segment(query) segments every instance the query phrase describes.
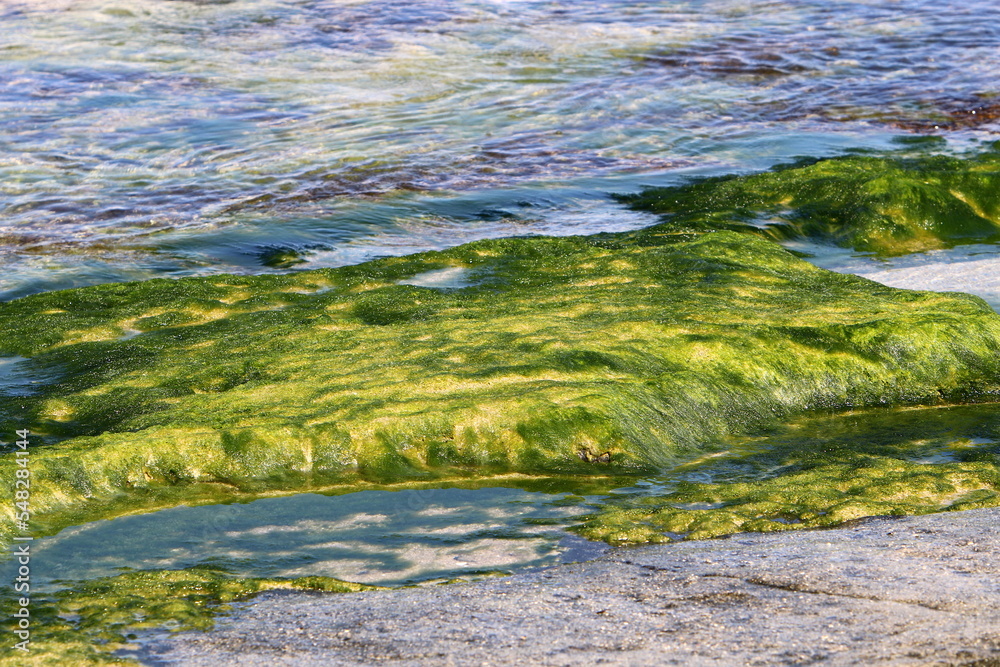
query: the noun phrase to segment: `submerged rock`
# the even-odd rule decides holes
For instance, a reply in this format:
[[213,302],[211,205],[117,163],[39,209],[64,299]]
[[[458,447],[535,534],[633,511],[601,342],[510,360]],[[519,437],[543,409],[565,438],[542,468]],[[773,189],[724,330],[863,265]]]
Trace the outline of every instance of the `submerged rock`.
[[[895,290],[861,278],[821,270],[757,236],[728,232],[708,233],[684,242],[657,228],[641,232],[583,237],[501,239],[337,269],[252,277],[221,276],[107,285],[37,295],[0,305],[0,355],[27,357],[35,368],[57,370],[62,380],[26,396],[9,396],[0,403],[7,432],[30,426],[33,445],[32,504],[41,531],[144,507],[223,497],[230,490],[249,491],[519,474],[599,476],[646,473],[712,448],[725,435],[744,433],[811,409],[984,399],[1000,392],[1000,317],[976,296]],[[458,267],[475,280],[466,287],[446,290],[402,284],[411,276]],[[4,478],[14,478],[13,455],[2,461]],[[12,535],[12,509],[4,508],[4,535]]]
[[1000,105],[994,96],[976,96],[970,99],[962,99],[946,100],[924,118],[898,118],[891,122],[895,126],[907,130],[926,133],[953,131],[967,129],[977,129],[983,126],[993,124],[1000,120]]
[[809,160],[758,174],[701,179],[676,187],[650,189],[638,195],[621,197],[635,208],[663,214],[668,218],[659,228],[662,233],[702,232],[715,229],[750,231],[776,239],[803,237],[830,241],[846,247],[890,255],[947,247],[957,244],[1000,240],[1000,146],[994,144],[990,150],[967,158],[939,156],[896,157],[851,156],[820,160]]

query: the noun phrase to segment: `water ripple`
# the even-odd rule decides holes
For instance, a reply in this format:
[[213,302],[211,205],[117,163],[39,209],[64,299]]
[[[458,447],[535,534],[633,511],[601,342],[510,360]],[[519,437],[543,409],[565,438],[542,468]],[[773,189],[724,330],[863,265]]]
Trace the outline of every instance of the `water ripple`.
[[6,254],[53,253],[74,264],[66,248],[160,252],[158,240],[241,223],[246,212],[271,214],[267,235],[306,214],[317,201],[514,188],[533,183],[562,185],[602,178],[634,184],[693,165],[756,168],[763,153],[773,162],[800,154],[825,155],[841,139],[872,148],[893,133],[951,133],[957,139],[989,139],[998,128],[1000,98],[993,73],[1000,67],[1000,8],[987,2],[941,2],[706,0],[689,2],[504,0],[411,0],[247,0],[236,3],[181,0],[6,0],[0,8],[0,241]]

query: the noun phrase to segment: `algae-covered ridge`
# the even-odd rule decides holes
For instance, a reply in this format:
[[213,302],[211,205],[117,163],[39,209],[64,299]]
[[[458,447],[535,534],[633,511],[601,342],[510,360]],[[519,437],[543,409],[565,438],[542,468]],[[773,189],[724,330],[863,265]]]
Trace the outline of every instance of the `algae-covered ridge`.
[[[843,188],[820,185],[845,170],[903,174],[900,187],[880,186],[887,192],[906,191],[912,161],[868,157],[832,160],[755,176],[705,181],[674,192],[692,210],[644,231],[582,237],[501,239],[348,267],[249,277],[229,275],[104,285],[35,295],[0,305],[0,369],[7,373],[0,404],[3,434],[28,429],[33,534],[41,536],[84,521],[172,505],[239,500],[262,494],[457,484],[536,486],[581,480],[576,490],[606,491],[630,479],[713,457],[739,437],[752,439],[782,424],[809,424],[810,414],[871,407],[989,403],[1000,395],[1000,317],[974,295],[901,290],[813,267],[733,218],[732,229],[709,231],[730,214],[696,206],[712,188],[749,189],[773,181],[805,183],[790,196],[775,184],[771,200],[812,221],[802,198]],[[662,493],[612,496],[577,529],[587,536],[622,543],[825,525],[872,514],[911,513],[1000,504],[996,446],[970,448],[932,466],[907,456],[925,446],[918,436],[892,445],[866,443],[816,423],[806,427],[829,437],[796,440],[744,459],[767,473],[747,480],[688,482]],[[44,608],[69,623],[54,645],[86,645],[106,625],[112,647],[139,621],[156,625],[176,615],[167,607],[111,620],[111,607],[87,607],[95,592],[127,606],[160,593],[205,609],[270,586],[298,584],[235,579],[220,573],[187,570],[176,573],[133,573],[71,588]],[[816,210],[829,213],[824,231],[832,236],[869,228],[878,198],[816,196]],[[947,186],[984,213],[995,211],[996,197],[953,184],[992,178],[992,153],[950,163],[964,168]],[[0,458],[0,473],[11,487],[21,457],[12,448]],[[2,504],[2,538],[15,535],[14,506]],[[986,436],[1000,442],[1000,427]]]
[[[1000,318],[975,296],[904,291],[816,268],[762,238],[728,232],[710,233],[679,243],[653,229],[644,232],[586,237],[501,239],[337,269],[252,277],[223,276],[115,284],[36,295],[0,305],[3,355],[23,357],[26,370],[59,375],[60,381],[3,400],[5,433],[28,426],[32,433],[32,506],[41,532],[162,497],[174,503],[209,489],[255,491],[323,485],[521,475],[650,473],[713,446],[724,435],[747,432],[804,411],[823,408],[966,400],[995,396],[1000,386]],[[421,273],[459,267],[476,279],[468,288],[444,290],[397,284]],[[3,458],[3,476],[14,479],[15,456]],[[4,507],[4,535],[12,535],[11,508]]]
[[[985,151],[962,157],[924,154],[922,150],[908,156],[854,155],[822,160],[807,159],[763,173],[698,179],[677,187],[655,188],[620,198],[635,208],[660,213],[667,217],[660,232],[680,233],[724,229],[752,231],[777,240],[806,237],[889,256],[941,248],[963,243],[997,241],[1000,237],[1000,145],[993,144]],[[936,146],[932,137],[917,143],[919,149]]]

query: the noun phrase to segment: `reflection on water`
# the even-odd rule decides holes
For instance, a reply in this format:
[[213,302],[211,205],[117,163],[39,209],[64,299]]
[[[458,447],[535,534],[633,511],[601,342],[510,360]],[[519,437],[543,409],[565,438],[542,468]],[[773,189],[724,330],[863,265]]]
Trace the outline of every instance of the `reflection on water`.
[[[992,136],[998,109],[993,75],[1000,63],[1000,8],[983,0],[962,3],[837,1],[703,0],[693,2],[505,0],[418,1],[362,0],[191,2],[156,0],[0,1],[0,264],[5,298],[48,288],[158,275],[270,270],[253,261],[254,245],[311,243],[356,262],[352,244],[359,240],[398,242],[399,218],[378,203],[389,195],[402,200],[406,219],[433,219],[444,194],[474,191],[504,210],[516,209],[526,187],[540,193],[584,185],[588,196],[574,198],[582,211],[602,201],[604,221],[615,225],[618,209],[603,201],[607,192],[654,184],[681,168],[758,169],[800,155],[823,156],[854,146],[881,148],[894,132],[948,131],[954,144]],[[572,203],[518,212],[519,233],[576,229]],[[436,247],[405,231],[408,249]],[[480,230],[489,235],[513,234],[509,225]],[[468,218],[445,216],[443,224],[461,228]]]
[[808,254],[810,262],[827,269],[844,273],[852,273],[889,286],[905,289],[964,292],[981,297],[995,310],[1000,311],[1000,246],[976,244],[890,258],[879,258],[845,249],[804,242],[790,242],[785,245]]
[[976,460],[1000,461],[1000,403],[926,407],[868,409],[834,414],[808,416],[757,436],[734,439],[726,449],[681,464],[664,475],[615,492],[619,494],[668,493],[684,482],[707,483],[735,483],[759,481],[791,472],[814,457],[833,456],[838,452],[864,453],[929,464]]
[[172,508],[148,514],[101,521],[63,530],[58,535],[36,541],[32,547],[32,582],[46,587],[56,580],[75,580],[114,575],[122,569],[178,569],[210,562],[240,576],[280,577],[325,576],[363,583],[403,584],[545,565],[597,556],[604,548],[563,532],[560,527],[585,510],[560,501],[561,496],[510,489],[477,489],[435,489],[399,491],[365,491],[339,496],[304,494],[240,504]]

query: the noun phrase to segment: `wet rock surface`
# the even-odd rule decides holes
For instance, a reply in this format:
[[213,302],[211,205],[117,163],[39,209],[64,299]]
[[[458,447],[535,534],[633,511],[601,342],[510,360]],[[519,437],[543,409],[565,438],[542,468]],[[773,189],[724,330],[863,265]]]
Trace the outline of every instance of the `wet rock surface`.
[[775,534],[743,534],[723,539],[614,550],[598,560],[523,573],[507,578],[436,587],[333,595],[268,592],[221,621],[211,633],[183,633],[147,644],[142,660],[151,664],[189,665],[432,664],[535,664],[556,665],[611,664],[756,665],[997,665],[1000,655],[1000,510],[985,509],[917,517],[867,519],[839,529]]

